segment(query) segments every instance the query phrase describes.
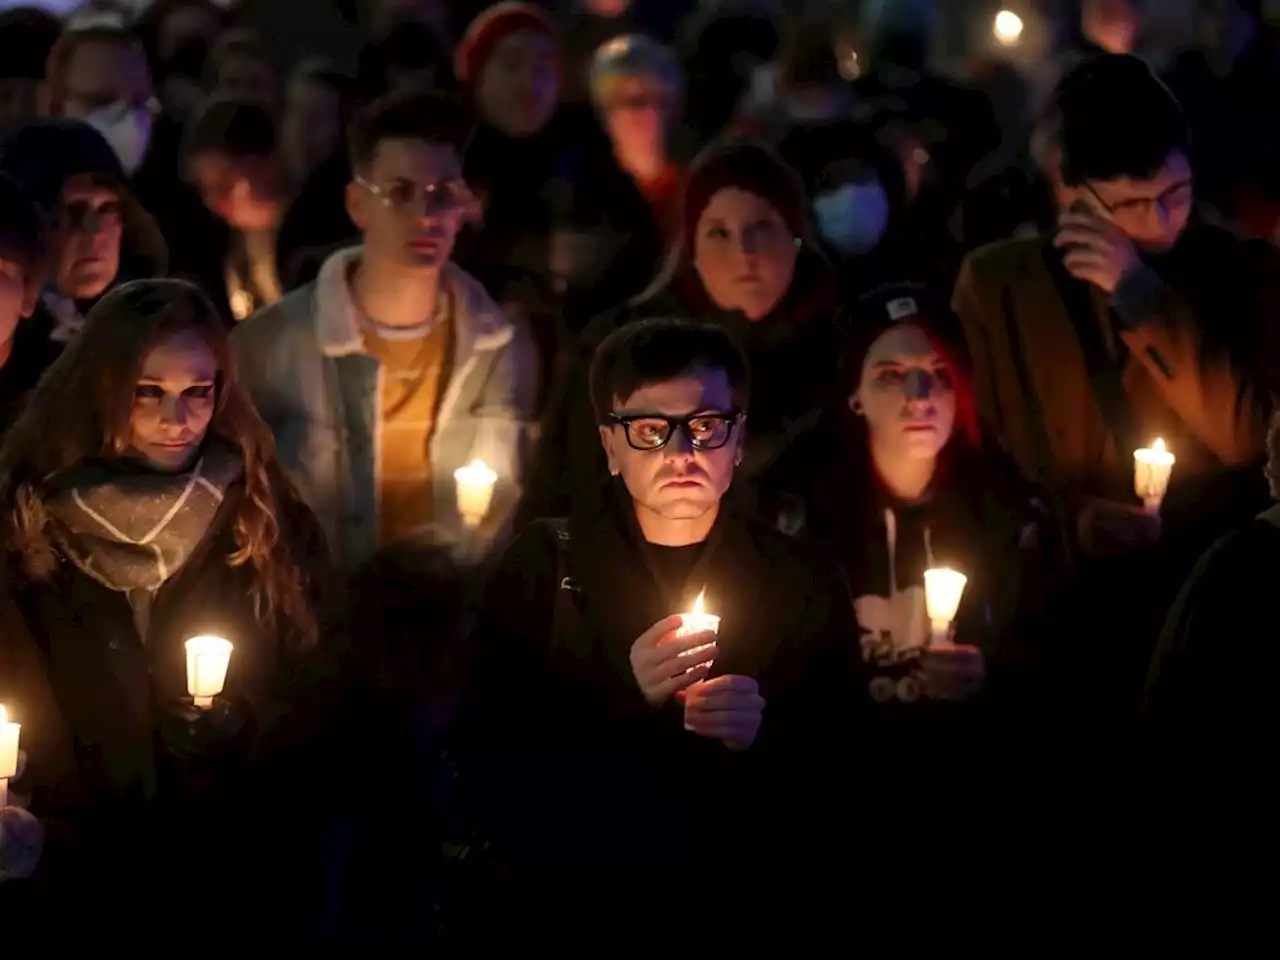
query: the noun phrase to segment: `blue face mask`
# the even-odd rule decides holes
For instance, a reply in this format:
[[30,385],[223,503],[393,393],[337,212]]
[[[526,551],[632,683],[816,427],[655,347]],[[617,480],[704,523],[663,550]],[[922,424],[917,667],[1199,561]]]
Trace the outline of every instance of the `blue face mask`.
[[882,240],[889,223],[890,211],[888,198],[884,189],[878,182],[866,183],[845,183],[834,191],[819,194],[814,202],[813,207],[819,231],[823,238],[842,254],[852,256],[864,254],[870,251]]

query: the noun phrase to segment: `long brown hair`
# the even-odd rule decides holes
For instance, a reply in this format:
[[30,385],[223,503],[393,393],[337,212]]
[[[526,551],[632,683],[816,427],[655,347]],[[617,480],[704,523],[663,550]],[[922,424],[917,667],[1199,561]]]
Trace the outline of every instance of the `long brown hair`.
[[179,332],[195,333],[208,345],[218,363],[216,402],[208,433],[231,444],[243,457],[245,490],[232,523],[237,549],[226,558],[231,566],[251,564],[256,575],[251,593],[257,618],[266,630],[284,627],[306,646],[316,641],[316,617],[308,598],[307,579],[280,527],[303,512],[297,494],[277,463],[273,435],[234,377],[227,330],[209,299],[196,287],[181,280],[157,279],[126,283],[104,297],[90,312],[83,330],[42,377],[27,406],[0,446],[0,494],[12,505],[0,515],[0,539],[24,575],[33,580],[47,579],[57,567],[58,557],[41,491],[45,478],[90,459],[121,457],[128,447],[134,390],[146,355],[157,342]]

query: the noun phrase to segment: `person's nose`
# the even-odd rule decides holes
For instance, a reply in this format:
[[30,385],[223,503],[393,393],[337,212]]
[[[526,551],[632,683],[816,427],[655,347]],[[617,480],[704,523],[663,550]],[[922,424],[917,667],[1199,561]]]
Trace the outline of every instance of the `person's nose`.
[[676,427],[665,448],[666,458],[670,461],[685,461],[693,459],[695,448],[687,430],[682,427]]
[[927,404],[931,399],[934,386],[934,377],[925,370],[913,370],[908,373],[904,386],[904,392],[909,403],[922,404]]
[[180,427],[186,424],[188,417],[187,405],[183,397],[166,394],[161,401],[159,409],[160,421],[164,426]]

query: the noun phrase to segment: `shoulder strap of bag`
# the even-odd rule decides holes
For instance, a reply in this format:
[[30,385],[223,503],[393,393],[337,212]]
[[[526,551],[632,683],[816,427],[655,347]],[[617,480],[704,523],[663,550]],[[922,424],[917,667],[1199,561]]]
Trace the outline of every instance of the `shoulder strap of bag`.
[[1110,356],[1098,325],[1087,285],[1070,276],[1063,265],[1061,252],[1049,244],[1045,252],[1046,263],[1081,346],[1096,403],[1115,441],[1118,450],[1122,452],[1137,448],[1138,435],[1133,410],[1123,386],[1121,368]]
[[556,555],[556,592],[554,604],[550,654],[551,659],[569,647],[576,632],[581,618],[580,604],[581,588],[572,575],[570,546],[571,539],[568,521],[563,519],[554,519],[548,524],[555,539]]

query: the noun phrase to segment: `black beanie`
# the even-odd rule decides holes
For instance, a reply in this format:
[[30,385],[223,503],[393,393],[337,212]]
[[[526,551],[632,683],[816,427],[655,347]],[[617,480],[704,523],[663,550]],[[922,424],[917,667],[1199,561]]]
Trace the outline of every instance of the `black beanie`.
[[47,217],[55,209],[65,183],[73,177],[86,174],[104,178],[124,189],[129,181],[112,147],[96,129],[84,122],[65,118],[47,118],[31,121],[12,129],[0,142],[0,171],[12,177],[27,193]]

